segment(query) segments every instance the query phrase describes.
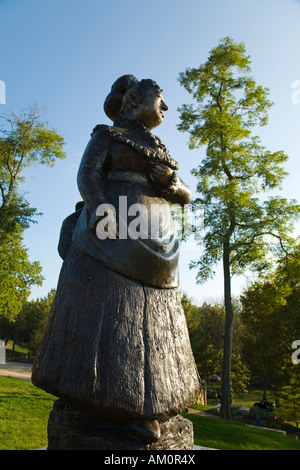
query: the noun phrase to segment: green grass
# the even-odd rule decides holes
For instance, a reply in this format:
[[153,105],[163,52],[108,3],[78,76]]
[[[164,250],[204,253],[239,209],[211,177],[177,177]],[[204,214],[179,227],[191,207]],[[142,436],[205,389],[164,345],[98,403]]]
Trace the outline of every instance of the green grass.
[[287,437],[280,433],[247,426],[243,423],[239,422],[207,417],[191,413],[185,413],[183,416],[193,422],[195,441],[196,445],[223,450],[300,450],[300,441]]
[[52,408],[55,397],[35,387],[29,382],[19,380],[7,377],[0,377],[0,450],[31,450],[40,448],[47,445],[47,425],[49,414]]
[[[47,425],[49,416],[55,397],[35,387],[29,382],[6,377],[0,377],[0,450],[32,450],[47,446]],[[191,413],[184,413],[185,417],[193,422],[194,427],[195,443],[197,445],[224,450],[300,450],[300,441],[286,437],[279,433],[256,428],[248,427],[239,422],[206,417]]]
[[6,352],[7,356],[24,356],[28,355],[29,351],[27,346],[21,345],[17,343],[15,345],[15,349],[14,351],[12,350],[13,346],[13,342],[10,340],[9,340],[6,345]]
[[[235,398],[233,404],[235,406],[245,406],[252,407],[254,403],[254,402],[258,402],[262,400],[263,396],[263,392],[261,389],[251,388],[250,388],[246,394],[242,397],[238,398]],[[267,399],[272,402],[273,401],[274,402],[275,401],[275,397],[273,392],[268,390],[267,395]]]

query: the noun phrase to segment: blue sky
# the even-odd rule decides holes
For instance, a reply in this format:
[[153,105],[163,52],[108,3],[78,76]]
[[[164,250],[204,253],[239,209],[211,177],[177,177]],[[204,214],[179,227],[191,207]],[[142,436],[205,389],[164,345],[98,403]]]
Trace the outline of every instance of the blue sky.
[[[211,49],[216,46],[221,38],[229,35],[235,42],[244,42],[252,61],[252,75],[258,84],[268,87],[274,105],[269,114],[269,124],[259,132],[262,142],[270,151],[283,150],[290,156],[286,168],[290,174],[283,185],[282,196],[299,200],[300,146],[300,94],[294,86],[300,87],[300,30],[299,26],[300,8],[299,0],[192,0],[108,0],[0,0],[0,40],[1,46],[0,79],[6,84],[6,104],[0,104],[0,114],[14,110],[20,110],[35,101],[47,107],[47,121],[62,134],[66,141],[67,158],[57,163],[53,169],[38,166],[29,170],[24,188],[28,201],[43,214],[36,225],[32,225],[25,233],[24,244],[28,247],[30,259],[40,260],[46,280],[41,288],[33,288],[32,298],[45,296],[57,283],[61,262],[56,248],[62,220],[73,211],[76,202],[81,199],[76,184],[77,170],[91,131],[97,123],[111,123],[103,111],[103,102],[116,78],[129,72],[139,78],[152,78],[163,88],[165,100],[169,107],[164,123],[154,131],[164,142],[180,165],[180,175],[192,189],[194,197],[196,181],[189,171],[199,164],[204,154],[204,149],[190,151],[187,144],[189,135],[178,132],[179,115],[177,108],[191,99],[178,82],[178,75],[188,67],[196,67],[205,62]],[[201,252],[182,247],[180,265],[181,288],[198,303],[208,300],[221,299],[223,294],[223,279],[219,268],[214,280],[201,286],[195,284],[196,271],[188,269],[189,261],[199,256]],[[244,278],[233,280],[233,293],[238,295],[245,282]],[[295,234],[300,235],[299,224]]]

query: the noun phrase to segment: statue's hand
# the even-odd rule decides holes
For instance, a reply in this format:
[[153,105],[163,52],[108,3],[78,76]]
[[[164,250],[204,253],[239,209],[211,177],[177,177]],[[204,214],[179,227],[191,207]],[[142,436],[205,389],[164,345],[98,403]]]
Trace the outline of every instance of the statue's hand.
[[173,171],[167,166],[163,164],[152,163],[150,172],[149,176],[152,181],[163,186],[167,186],[170,182],[173,175]]
[[90,220],[89,229],[92,233],[96,233],[97,237],[101,239],[105,239],[107,238],[111,239],[115,239],[119,237],[118,226],[116,218],[115,212],[110,209],[109,207],[105,207],[105,211],[103,215],[98,213],[98,209],[95,211]]

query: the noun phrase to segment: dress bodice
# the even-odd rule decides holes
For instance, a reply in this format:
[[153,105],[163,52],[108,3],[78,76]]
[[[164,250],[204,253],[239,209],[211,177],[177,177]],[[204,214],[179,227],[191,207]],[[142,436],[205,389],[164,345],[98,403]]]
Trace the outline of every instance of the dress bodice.
[[[156,287],[171,288],[178,286],[178,269],[179,243],[170,212],[169,202],[184,201],[189,197],[189,190],[175,173],[178,164],[171,158],[167,149],[157,138],[131,126],[121,127],[97,126],[84,153],[78,174],[78,185],[85,204],[76,224],[72,238],[73,244],[79,249],[115,271],[143,284]],[[110,237],[100,239],[92,224],[99,207],[108,203],[115,212],[116,221],[123,236],[112,240]],[[163,163],[174,171],[174,178],[166,188],[161,187],[149,178],[152,163]],[[120,209],[120,199],[123,195],[126,205],[125,214]],[[129,229],[139,227],[138,236],[134,237]],[[132,208],[136,209],[138,204],[143,213],[129,213]],[[159,220],[158,230],[155,224]],[[152,230],[154,219],[155,231]],[[128,231],[124,230],[124,226],[128,227]]]
[[149,175],[150,169],[150,160],[146,158],[144,154],[133,148],[123,143],[112,141],[109,152],[109,163],[107,166],[107,171],[131,171]]

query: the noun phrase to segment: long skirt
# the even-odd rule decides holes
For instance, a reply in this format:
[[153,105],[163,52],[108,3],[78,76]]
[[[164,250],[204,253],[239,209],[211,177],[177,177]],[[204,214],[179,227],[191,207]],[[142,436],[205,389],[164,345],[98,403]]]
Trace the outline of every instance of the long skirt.
[[57,290],[43,340],[33,368],[32,380],[35,385],[58,397],[63,397],[79,407],[91,410],[97,414],[119,419],[164,419],[177,414],[196,400],[200,390],[199,378],[191,348],[184,314],[178,289],[160,289],[142,285],[115,272],[72,246],[69,251],[61,269]]

